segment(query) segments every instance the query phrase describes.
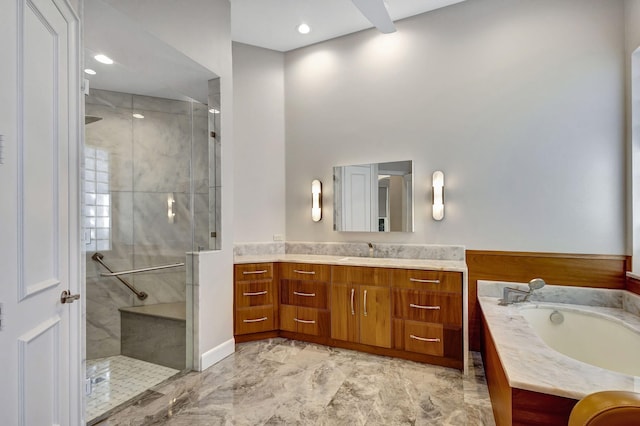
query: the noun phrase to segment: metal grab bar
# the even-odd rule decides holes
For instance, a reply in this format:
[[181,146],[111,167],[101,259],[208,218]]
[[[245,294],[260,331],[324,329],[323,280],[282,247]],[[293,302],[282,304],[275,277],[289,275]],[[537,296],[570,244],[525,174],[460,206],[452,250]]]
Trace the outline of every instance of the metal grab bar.
[[[134,293],[135,293],[137,297],[141,300],[147,299],[148,294],[142,291],[137,290],[134,286],[119,276],[113,275],[116,278],[121,282]],[[93,254],[91,258],[95,261],[99,263],[104,267],[110,272],[113,272],[109,266],[105,264],[102,260],[105,257],[100,253],[97,252]]]
[[118,272],[104,273],[100,273],[100,275],[105,277],[112,276],[117,277],[115,276],[130,274],[150,271],[164,269],[184,266],[186,263],[175,263],[177,264],[172,264],[157,266],[142,268],[131,270]]

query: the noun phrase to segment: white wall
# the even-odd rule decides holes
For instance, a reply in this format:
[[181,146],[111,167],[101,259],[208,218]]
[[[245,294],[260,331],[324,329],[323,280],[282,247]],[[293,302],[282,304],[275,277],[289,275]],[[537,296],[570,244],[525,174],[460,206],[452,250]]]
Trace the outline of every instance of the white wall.
[[[190,0],[187,6],[173,0],[107,0],[111,5],[136,19],[148,31],[221,77],[222,199],[222,250],[200,253],[199,260],[201,271],[199,278],[199,354],[222,353],[215,348],[233,348],[233,186],[233,90],[231,57],[230,4],[228,0]],[[215,358],[208,356],[203,368],[207,367]]]
[[[287,212],[287,239],[306,241],[365,240],[416,243],[463,244],[471,249],[625,254],[625,208],[624,25],[623,1],[577,0],[521,0],[473,0],[398,22],[398,32],[387,36],[370,30],[289,52],[285,55]],[[332,232],[332,166],[337,165],[412,159],[415,167],[415,232],[383,235]],[[430,174],[439,168],[445,172],[446,200],[445,220],[437,222],[430,218]],[[316,176],[323,180],[325,219],[315,225],[309,218],[309,184]]]
[[235,242],[264,242],[273,241],[273,234],[285,234],[285,199],[284,72],[284,53],[233,42],[234,118],[234,137],[235,163],[234,186],[236,192],[234,226]]

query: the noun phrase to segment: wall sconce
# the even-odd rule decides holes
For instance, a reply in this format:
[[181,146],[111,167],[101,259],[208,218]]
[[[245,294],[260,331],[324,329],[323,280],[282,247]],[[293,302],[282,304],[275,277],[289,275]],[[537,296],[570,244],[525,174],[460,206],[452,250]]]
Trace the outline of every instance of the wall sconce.
[[167,196],[167,213],[168,223],[175,223],[175,215],[176,215],[174,211],[175,203],[175,198],[173,193],[169,193]]
[[444,175],[442,171],[434,171],[432,178],[432,215],[434,220],[442,220],[444,216]]
[[322,183],[316,179],[312,181],[311,190],[312,188],[312,207],[311,214],[313,222],[319,222],[322,218]]

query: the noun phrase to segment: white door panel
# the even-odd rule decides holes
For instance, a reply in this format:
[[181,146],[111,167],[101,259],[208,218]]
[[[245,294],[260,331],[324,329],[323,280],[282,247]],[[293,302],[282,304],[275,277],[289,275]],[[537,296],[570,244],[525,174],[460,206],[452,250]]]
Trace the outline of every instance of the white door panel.
[[0,133],[4,140],[4,164],[0,164],[0,195],[3,200],[0,216],[0,302],[2,306],[2,328],[0,332],[0,409],[3,425],[74,425],[82,423],[80,328],[81,303],[61,304],[60,295],[63,290],[80,291],[80,277],[78,180],[79,162],[79,57],[78,18],[65,0],[0,0],[0,54],[3,59],[0,69]]

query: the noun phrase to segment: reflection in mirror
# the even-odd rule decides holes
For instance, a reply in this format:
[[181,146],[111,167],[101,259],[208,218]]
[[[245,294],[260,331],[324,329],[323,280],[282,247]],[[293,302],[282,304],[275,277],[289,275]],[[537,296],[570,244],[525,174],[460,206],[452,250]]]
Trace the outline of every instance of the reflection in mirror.
[[370,232],[413,232],[413,172],[412,161],[403,161],[342,166],[334,167],[334,230],[339,231]]

